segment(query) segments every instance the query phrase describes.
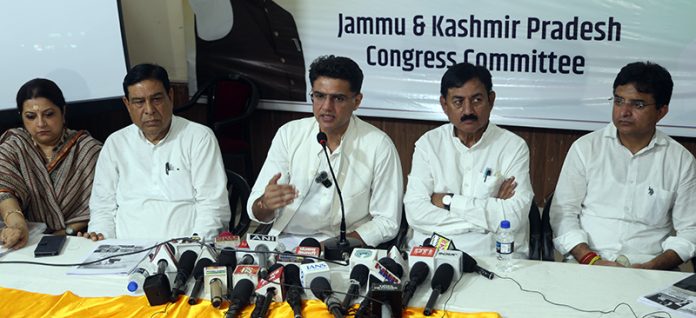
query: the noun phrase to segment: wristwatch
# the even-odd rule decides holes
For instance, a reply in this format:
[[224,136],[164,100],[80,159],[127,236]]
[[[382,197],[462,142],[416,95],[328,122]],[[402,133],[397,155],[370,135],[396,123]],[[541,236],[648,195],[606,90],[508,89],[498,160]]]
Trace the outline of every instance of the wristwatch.
[[449,211],[450,210],[450,206],[452,202],[452,199],[454,194],[453,193],[449,193],[444,196],[443,195],[442,201],[444,208]]
[[68,226],[66,226],[65,230],[65,234],[68,235],[74,235],[76,234],[74,229],[72,227]]

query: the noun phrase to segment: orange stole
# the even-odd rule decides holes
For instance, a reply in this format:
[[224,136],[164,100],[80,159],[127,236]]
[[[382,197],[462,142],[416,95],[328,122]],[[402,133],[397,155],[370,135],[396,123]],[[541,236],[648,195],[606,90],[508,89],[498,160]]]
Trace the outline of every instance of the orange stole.
[[[80,297],[68,291],[60,295],[50,295],[35,293],[14,289],[0,287],[0,305],[2,317],[117,317],[121,318],[134,317],[203,317],[220,318],[227,310],[226,305],[220,309],[213,308],[208,300],[193,306],[188,305],[188,297],[182,296],[177,303],[165,305],[150,307],[145,296],[91,297]],[[322,301],[315,300],[305,300],[302,316],[307,317],[322,317],[333,318]],[[269,318],[292,317],[292,310],[287,303],[271,303]],[[499,314],[494,312],[482,313],[464,313],[448,312],[448,317],[455,318],[501,318]],[[408,307],[404,312],[403,317],[423,317],[421,308]],[[251,304],[242,313],[242,317],[249,317],[254,308]],[[444,313],[438,309],[431,317],[439,317]]]

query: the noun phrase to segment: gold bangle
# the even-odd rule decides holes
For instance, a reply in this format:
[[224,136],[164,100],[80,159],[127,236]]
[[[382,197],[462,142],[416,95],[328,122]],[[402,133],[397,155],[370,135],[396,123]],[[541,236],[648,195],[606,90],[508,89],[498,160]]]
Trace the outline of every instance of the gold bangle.
[[7,217],[12,214],[15,213],[20,214],[24,219],[24,215],[21,210],[17,209],[13,210],[12,210],[5,213],[3,217],[3,220],[6,224]]
[[594,265],[597,261],[601,260],[601,256],[597,255],[596,256],[592,258],[590,262],[589,261],[588,265]]

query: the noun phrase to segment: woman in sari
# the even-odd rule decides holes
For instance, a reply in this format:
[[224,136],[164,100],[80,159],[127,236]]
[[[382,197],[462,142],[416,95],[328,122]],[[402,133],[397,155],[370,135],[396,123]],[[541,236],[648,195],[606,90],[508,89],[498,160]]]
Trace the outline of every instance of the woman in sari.
[[72,234],[85,229],[89,219],[89,211],[88,204],[92,186],[95,165],[102,144],[93,138],[85,131],[76,131],[65,128],[65,102],[62,92],[54,82],[46,79],[34,79],[22,85],[17,94],[17,105],[23,124],[23,128],[9,129],[0,136],[0,215],[5,224],[0,233],[0,241],[7,247],[16,249],[26,245],[28,238],[28,229],[27,222],[42,222],[46,224],[48,233],[59,235]]

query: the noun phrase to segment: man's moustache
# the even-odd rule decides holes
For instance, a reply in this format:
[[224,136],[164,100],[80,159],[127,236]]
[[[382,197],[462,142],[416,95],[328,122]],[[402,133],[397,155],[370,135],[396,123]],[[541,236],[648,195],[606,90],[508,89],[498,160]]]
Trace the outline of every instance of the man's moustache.
[[477,121],[478,119],[478,117],[476,115],[472,114],[468,115],[463,115],[460,120],[463,122],[463,121],[470,120]]

